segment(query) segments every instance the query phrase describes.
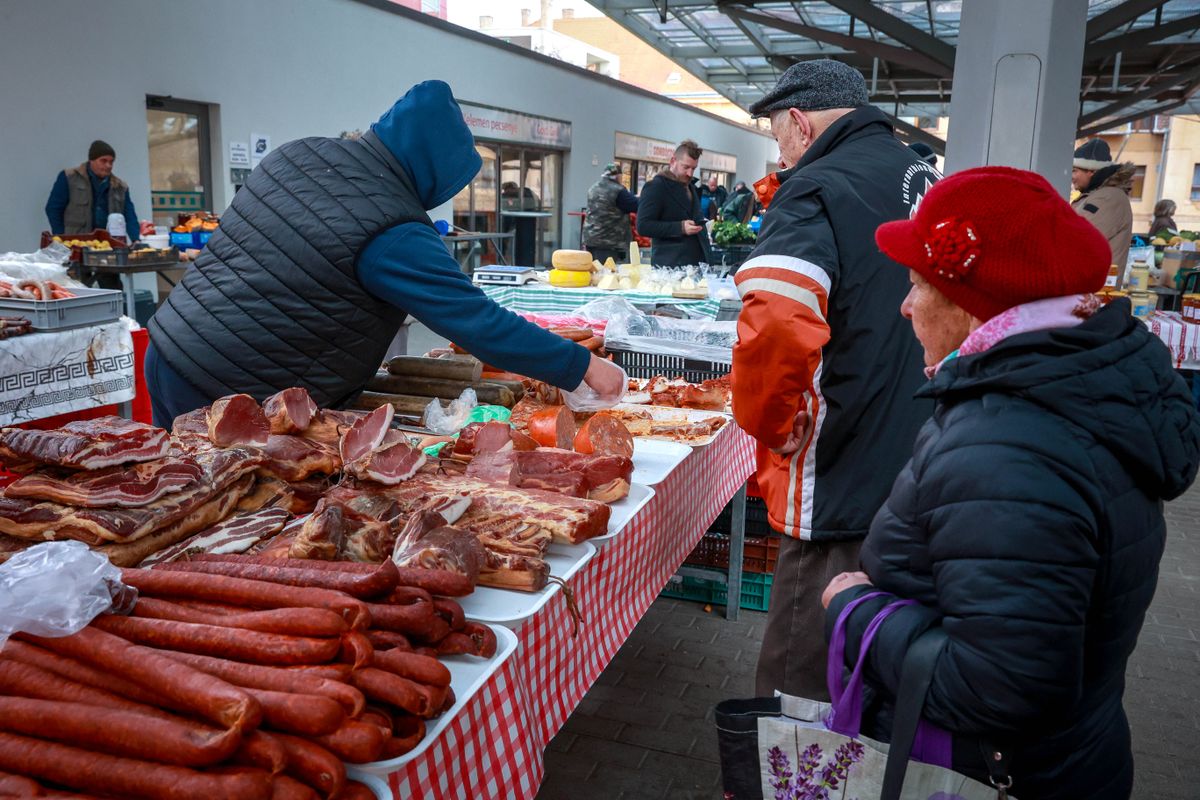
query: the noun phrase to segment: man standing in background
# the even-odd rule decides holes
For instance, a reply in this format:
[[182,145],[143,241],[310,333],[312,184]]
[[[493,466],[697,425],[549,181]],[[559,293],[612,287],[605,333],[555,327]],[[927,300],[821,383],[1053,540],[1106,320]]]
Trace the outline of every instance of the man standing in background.
[[667,169],[662,171],[646,184],[640,196],[637,224],[639,233],[652,239],[651,263],[656,266],[672,267],[693,265],[709,262],[707,233],[704,226],[705,220],[700,208],[700,193],[692,176],[703,151],[694,141],[685,140],[676,149]]
[[751,257],[738,270],[735,281],[743,300],[732,367],[733,411],[739,425],[757,440],[757,480],[765,498],[771,527],[783,534],[756,678],[756,695],[768,696],[776,690],[815,699],[827,698],[822,590],[835,575],[859,569],[858,550],[874,516],[911,453],[916,434],[931,408],[912,397],[923,381],[922,349],[899,309],[909,289],[908,276],[877,249],[872,234],[882,222],[909,218],[939,174],[897,139],[885,115],[869,103],[864,78],[855,69],[830,59],[799,62],[785,72],[774,90],[749,109],[757,117],[768,116],[781,153],[778,187]]
[[713,220],[717,219],[721,208],[726,202],[728,198],[728,193],[724,186],[719,185],[717,177],[713,175],[709,179],[706,184],[701,190],[701,211],[707,219]]
[[1072,176],[1072,186],[1082,193],[1072,205],[1076,212],[1088,220],[1108,239],[1112,254],[1112,260],[1121,270],[1125,269],[1131,243],[1133,219],[1130,201],[1130,193],[1136,166],[1132,163],[1113,163],[1109,146],[1103,139],[1090,139],[1074,152]]
[[598,181],[589,188],[587,195],[587,210],[583,230],[583,244],[595,259],[602,262],[611,257],[617,263],[625,263],[629,257],[629,244],[632,238],[629,214],[638,212],[638,199],[620,183],[621,169],[616,163],[608,163],[602,172]]

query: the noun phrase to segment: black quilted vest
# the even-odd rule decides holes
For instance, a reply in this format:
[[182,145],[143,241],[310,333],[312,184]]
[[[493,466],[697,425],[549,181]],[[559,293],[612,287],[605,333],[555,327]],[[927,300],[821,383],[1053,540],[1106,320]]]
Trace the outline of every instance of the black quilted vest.
[[406,313],[370,295],[355,276],[358,256],[374,237],[399,223],[422,222],[432,226],[409,176],[388,149],[371,131],[357,141],[311,138],[292,141],[271,152],[254,171],[221,218],[220,228],[149,323],[151,338],[162,358],[191,384],[214,399],[230,393],[247,393],[260,400],[283,388],[305,387],[321,407],[338,407],[357,393],[377,370]]

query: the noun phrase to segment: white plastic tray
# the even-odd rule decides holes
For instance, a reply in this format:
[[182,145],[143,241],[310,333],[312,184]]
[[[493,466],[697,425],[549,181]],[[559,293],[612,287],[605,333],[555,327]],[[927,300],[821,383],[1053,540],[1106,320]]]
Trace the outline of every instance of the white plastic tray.
[[732,421],[732,415],[720,412],[691,409],[649,405],[619,403],[614,408],[618,410],[634,412],[640,411],[648,413],[652,419],[663,421],[675,421],[684,420],[691,422],[706,420],[712,417],[721,417],[725,419],[725,423],[714,433],[709,436],[691,442],[681,443],[669,438],[654,436],[634,436],[635,443],[640,440],[655,441],[663,441],[697,448],[706,446],[716,439]]
[[[486,622],[511,626],[521,622],[539,611],[561,589],[557,583],[552,582],[538,592],[529,592],[480,586],[466,597],[456,598],[468,618]],[[589,541],[577,545],[563,546],[552,545],[546,556],[551,575],[567,580],[582,568],[596,553],[596,547]]]
[[[349,766],[347,772],[357,779],[360,773],[385,779],[388,774],[396,771],[404,764],[422,755],[442,733],[486,682],[516,650],[518,643],[516,635],[502,626],[490,625],[497,638],[497,652],[490,660],[464,655],[439,657],[451,672],[451,684],[457,700],[452,707],[428,726],[426,734],[417,747],[402,756],[392,759]],[[365,781],[373,790],[378,791],[377,786]],[[390,798],[390,794],[381,796]]]
[[363,771],[358,767],[362,765],[353,765],[347,764],[347,774],[350,779],[363,783],[369,788],[378,800],[393,800],[392,794],[385,779]]
[[692,451],[692,447],[681,443],[655,439],[635,438],[634,446],[632,483],[653,486],[663,481]]
[[610,517],[606,534],[589,539],[588,542],[598,546],[610,541],[620,534],[637,513],[646,505],[656,492],[653,488],[637,483],[633,483],[627,496],[619,501],[608,504],[610,508]]

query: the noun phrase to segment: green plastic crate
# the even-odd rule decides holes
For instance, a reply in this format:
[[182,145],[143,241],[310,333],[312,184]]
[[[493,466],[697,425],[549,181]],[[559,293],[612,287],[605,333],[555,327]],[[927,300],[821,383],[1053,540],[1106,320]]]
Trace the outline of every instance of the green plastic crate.
[[[676,576],[671,579],[660,593],[660,596],[717,605],[727,605],[727,592],[726,585],[718,581],[684,576]],[[766,611],[769,605],[770,593],[773,577],[769,574],[743,573],[741,588],[741,608],[759,611]]]

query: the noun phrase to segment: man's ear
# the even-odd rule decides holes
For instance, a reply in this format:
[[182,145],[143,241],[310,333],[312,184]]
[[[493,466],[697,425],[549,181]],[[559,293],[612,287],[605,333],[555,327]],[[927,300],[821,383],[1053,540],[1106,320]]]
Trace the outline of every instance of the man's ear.
[[811,142],[815,138],[813,125],[811,121],[803,112],[796,108],[789,108],[788,113],[794,124],[798,126],[802,134],[802,137],[805,142]]

